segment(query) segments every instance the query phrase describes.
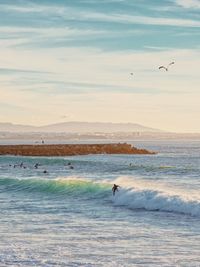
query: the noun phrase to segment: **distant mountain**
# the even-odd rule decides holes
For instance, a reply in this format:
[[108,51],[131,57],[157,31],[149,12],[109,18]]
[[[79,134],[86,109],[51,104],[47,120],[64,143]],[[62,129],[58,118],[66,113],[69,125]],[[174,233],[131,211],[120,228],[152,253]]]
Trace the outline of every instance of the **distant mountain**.
[[21,125],[9,123],[0,123],[0,131],[17,132],[45,132],[45,133],[49,132],[60,133],[58,132],[75,133],[95,133],[93,132],[103,133],[130,132],[161,132],[161,130],[156,129],[143,126],[139,124],[131,123],[115,123],[87,122],[77,122],[73,121],[75,122],[67,122],[52,124],[44,126],[38,126],[40,127],[25,125]]

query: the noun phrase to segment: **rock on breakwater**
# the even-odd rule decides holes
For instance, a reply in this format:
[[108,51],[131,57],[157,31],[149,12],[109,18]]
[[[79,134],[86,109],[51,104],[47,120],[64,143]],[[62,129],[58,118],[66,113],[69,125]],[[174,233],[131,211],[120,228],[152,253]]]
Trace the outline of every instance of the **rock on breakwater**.
[[129,144],[125,143],[121,144],[122,143],[115,143],[111,144],[52,144],[46,145],[48,144],[38,145],[0,145],[0,155],[11,155],[34,156],[70,156],[77,155],[98,154],[155,154],[155,152],[152,152],[145,149],[140,149],[136,148]]

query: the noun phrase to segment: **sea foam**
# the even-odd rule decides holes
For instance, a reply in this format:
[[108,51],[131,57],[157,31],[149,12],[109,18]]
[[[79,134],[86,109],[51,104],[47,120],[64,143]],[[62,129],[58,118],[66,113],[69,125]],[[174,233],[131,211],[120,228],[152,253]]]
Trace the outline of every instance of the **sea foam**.
[[137,181],[133,181],[127,178],[120,178],[114,181],[114,182],[121,185],[121,188],[115,195],[112,199],[114,205],[119,206],[124,206],[131,209],[143,209],[151,211],[159,211],[168,212],[181,213],[200,217],[200,198],[196,195],[190,196],[188,192],[183,191],[179,190],[174,191],[169,187],[163,186],[159,186],[154,183],[138,183]]

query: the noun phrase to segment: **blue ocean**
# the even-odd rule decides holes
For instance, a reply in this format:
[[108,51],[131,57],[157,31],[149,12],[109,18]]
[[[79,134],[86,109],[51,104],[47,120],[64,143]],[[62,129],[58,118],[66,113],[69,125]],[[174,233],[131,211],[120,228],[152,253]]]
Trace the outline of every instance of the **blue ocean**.
[[[159,152],[155,155],[93,155],[65,157],[40,157],[0,156],[0,163],[0,266],[24,266],[50,267],[55,266],[85,266],[89,267],[98,266],[109,267],[126,266],[164,267],[181,266],[200,266],[200,141],[136,141],[131,143],[139,148],[144,148]],[[120,186],[119,190],[113,197],[111,189],[114,183]]]

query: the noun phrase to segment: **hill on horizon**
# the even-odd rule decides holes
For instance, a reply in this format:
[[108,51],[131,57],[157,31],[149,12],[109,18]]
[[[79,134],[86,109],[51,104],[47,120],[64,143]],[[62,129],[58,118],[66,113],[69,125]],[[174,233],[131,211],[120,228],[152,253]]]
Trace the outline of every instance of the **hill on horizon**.
[[0,123],[0,131],[3,132],[50,132],[59,133],[63,132],[74,133],[96,133],[94,132],[103,133],[128,132],[162,132],[161,130],[148,127],[139,124],[133,123],[126,123],[94,122],[84,122],[73,121],[69,122],[66,122],[51,124],[43,126],[38,126],[24,125],[9,123]]

